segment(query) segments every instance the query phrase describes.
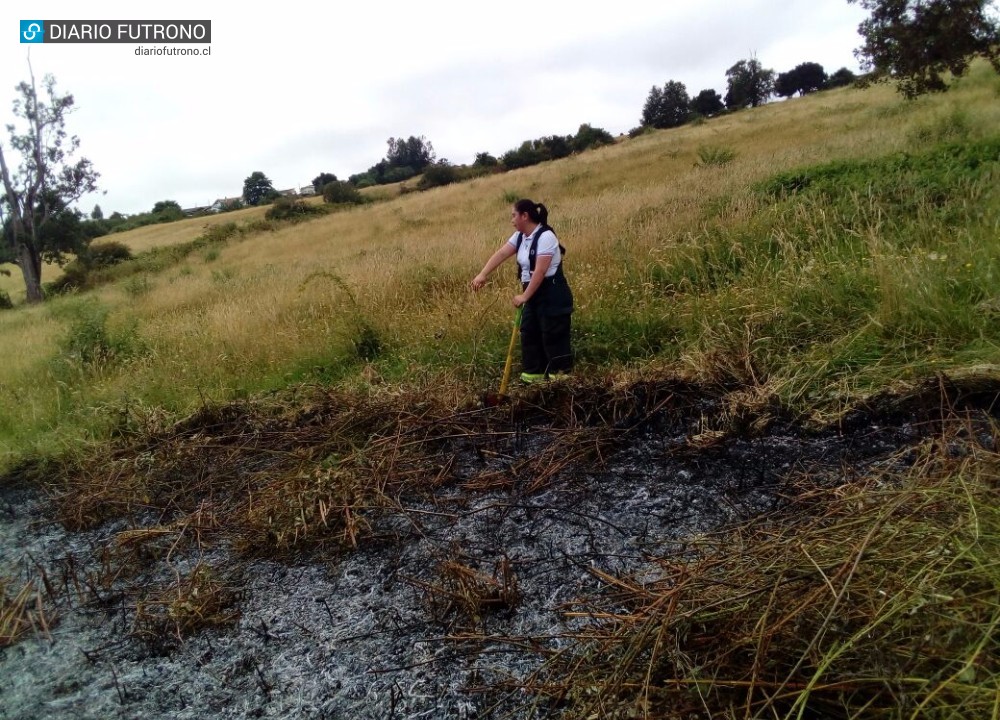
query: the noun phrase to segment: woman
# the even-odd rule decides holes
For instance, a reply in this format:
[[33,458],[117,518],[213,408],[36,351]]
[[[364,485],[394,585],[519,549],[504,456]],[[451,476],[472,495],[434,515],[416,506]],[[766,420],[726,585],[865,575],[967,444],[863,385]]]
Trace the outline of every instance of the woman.
[[490,273],[510,257],[517,256],[522,292],[513,298],[514,307],[523,307],[520,330],[521,334],[522,368],[521,380],[527,383],[542,381],[571,371],[573,362],[570,339],[573,298],[562,268],[563,249],[551,227],[547,225],[547,210],[545,206],[522,198],[513,205],[510,220],[516,231],[492,256],[470,284],[477,291],[484,286]]

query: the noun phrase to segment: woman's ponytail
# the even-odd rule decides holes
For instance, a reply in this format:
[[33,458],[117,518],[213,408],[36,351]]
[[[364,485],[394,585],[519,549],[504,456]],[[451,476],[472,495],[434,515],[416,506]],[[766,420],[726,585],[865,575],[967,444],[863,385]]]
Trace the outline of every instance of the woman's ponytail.
[[536,210],[538,218],[531,218],[535,221],[544,226],[548,226],[547,219],[548,215],[548,211],[544,204],[538,204]]
[[530,220],[543,226],[548,226],[547,217],[548,219],[548,211],[544,204],[536,203],[528,199],[520,199],[514,205],[514,209],[519,213],[527,213]]

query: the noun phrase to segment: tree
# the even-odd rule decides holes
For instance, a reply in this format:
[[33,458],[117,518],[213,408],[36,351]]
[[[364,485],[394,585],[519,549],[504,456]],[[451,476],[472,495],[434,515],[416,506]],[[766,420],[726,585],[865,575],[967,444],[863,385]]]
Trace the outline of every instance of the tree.
[[857,79],[855,74],[846,67],[842,67],[828,77],[825,88],[829,89],[851,85]]
[[256,206],[273,200],[278,194],[271,182],[263,172],[259,171],[255,171],[244,180],[243,195],[244,201],[249,205]]
[[481,152],[475,154],[475,160],[472,166],[479,167],[496,167],[499,162],[496,157],[492,156],[489,152]]
[[711,117],[726,109],[721,96],[713,89],[704,89],[696,97],[691,100],[690,109],[692,113],[705,117]]
[[163,213],[170,214],[178,213],[183,214],[184,212],[181,208],[180,204],[175,200],[161,200],[156,203],[151,211],[155,215],[159,215]]
[[[38,235],[39,243],[44,249],[42,259],[47,262],[55,262],[61,265],[69,260],[69,255],[76,255],[86,252],[86,246],[91,237],[85,230],[81,222],[82,213],[66,206],[64,202],[50,193],[46,201],[50,211],[48,220],[43,224],[39,224]],[[3,226],[4,247],[0,254],[0,262],[15,262],[16,257],[8,254],[13,239],[14,227],[13,216],[8,214]]]
[[333,182],[337,182],[337,177],[333,173],[322,172],[312,180],[313,189],[318,194],[322,194],[324,186],[328,183]]
[[156,222],[163,223],[183,219],[185,216],[180,204],[172,200],[165,200],[155,203],[150,213],[151,217],[147,216],[146,223],[152,223]]
[[357,188],[348,182],[331,181],[324,186],[323,195],[325,203],[338,204],[360,204],[365,202],[365,198],[361,194]]
[[820,90],[826,85],[827,76],[822,65],[814,62],[807,62],[797,65],[794,69],[778,75],[774,85],[774,91],[778,96],[789,98],[797,93],[803,95]]
[[948,89],[942,74],[949,72],[957,78],[965,73],[973,56],[984,56],[1000,73],[1000,25],[986,13],[991,0],[847,0],[851,4],[858,3],[872,14],[858,27],[865,43],[854,53],[869,72],[868,82],[898,79],[898,89],[906,97],[911,99],[928,92],[939,92]]
[[728,85],[725,102],[727,108],[733,110],[749,107],[756,107],[765,103],[773,93],[774,85],[774,74],[773,70],[763,68],[759,60],[754,58],[747,60],[740,60],[726,71]]
[[442,159],[426,167],[422,176],[417,185],[419,189],[428,189],[434,187],[447,185],[456,182],[460,179],[457,171],[455,167],[448,163],[447,159]]
[[601,128],[595,128],[585,123],[580,125],[576,134],[572,139],[572,148],[574,152],[579,152],[593,147],[597,147],[614,143],[614,138],[609,132]]
[[668,128],[682,125],[689,120],[689,109],[690,99],[683,83],[676,81],[668,81],[661,90],[654,86],[651,90],[643,109],[641,124],[657,128]]
[[45,97],[40,98],[29,62],[30,82],[22,82],[16,87],[21,96],[12,103],[15,119],[23,120],[26,126],[20,132],[14,124],[8,125],[10,147],[19,158],[19,163],[13,170],[0,143],[0,175],[3,181],[4,201],[0,208],[0,221],[10,229],[4,232],[3,247],[7,260],[21,268],[28,303],[40,302],[44,297],[40,281],[42,260],[64,262],[64,253],[76,250],[81,239],[78,234],[60,232],[70,204],[96,189],[99,175],[87,158],[72,159],[79,147],[79,139],[66,133],[65,120],[74,104],[73,95],[57,95],[54,76],[46,75],[42,81]]
[[99,221],[104,219],[103,212],[99,204],[95,204],[90,216],[92,220]]
[[398,168],[407,167],[413,170],[413,174],[419,173],[428,165],[435,161],[435,154],[432,144],[423,136],[417,137],[411,136],[405,140],[390,137],[387,141],[388,147],[386,158],[389,168]]

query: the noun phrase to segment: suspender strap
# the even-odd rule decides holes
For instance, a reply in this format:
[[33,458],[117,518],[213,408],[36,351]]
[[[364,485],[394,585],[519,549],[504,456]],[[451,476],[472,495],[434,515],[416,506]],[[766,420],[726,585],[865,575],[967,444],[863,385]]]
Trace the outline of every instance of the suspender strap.
[[[540,236],[545,230],[552,230],[546,225],[540,225],[531,236],[531,244],[529,250],[529,273],[534,273],[536,262],[537,244]],[[524,237],[523,233],[519,232],[517,240],[516,253],[519,252]]]

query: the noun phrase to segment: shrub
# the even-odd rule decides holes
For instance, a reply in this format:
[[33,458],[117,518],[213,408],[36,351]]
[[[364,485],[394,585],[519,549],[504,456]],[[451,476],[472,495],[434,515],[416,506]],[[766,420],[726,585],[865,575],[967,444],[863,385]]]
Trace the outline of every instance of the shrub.
[[79,259],[75,259],[67,264],[63,269],[63,275],[50,282],[45,284],[44,289],[47,294],[61,294],[83,289],[87,288],[88,272],[86,267]]
[[280,197],[273,202],[272,206],[265,212],[265,218],[269,220],[300,219],[312,215],[323,214],[323,208],[309,204],[301,200],[297,200],[289,197]]
[[358,330],[358,335],[352,342],[354,346],[357,357],[361,360],[368,362],[376,360],[381,353],[382,349],[381,342],[377,333],[368,323],[362,321]]
[[434,187],[447,185],[455,182],[459,179],[456,167],[443,162],[430,165],[425,168],[424,173],[418,184],[419,189],[428,189]]
[[131,297],[136,298],[146,294],[153,288],[147,275],[136,275],[129,278],[124,284],[124,291]]
[[419,173],[410,166],[402,166],[400,167],[392,167],[385,171],[379,184],[392,184],[404,181],[417,175]]
[[576,135],[572,141],[572,147],[575,152],[579,152],[593,147],[597,147],[614,143],[614,139],[612,135],[604,129],[591,127],[589,124],[581,124]]
[[235,222],[229,222],[227,223],[222,223],[206,228],[204,232],[200,237],[205,244],[219,243],[224,241],[237,234],[239,229]]
[[828,77],[824,87],[828,89],[847,86],[853,84],[857,79],[856,75],[846,67],[843,67]]
[[360,194],[359,189],[347,182],[337,181],[328,183],[324,186],[323,197],[325,202],[332,204],[361,204],[365,202],[364,197]]
[[497,166],[500,162],[493,156],[487,152],[476,153],[474,164],[473,165],[475,166],[492,168]]
[[133,259],[132,251],[125,244],[118,241],[110,241],[92,245],[79,257],[87,269],[90,270],[108,267]]
[[554,135],[525,141],[516,149],[510,150],[502,155],[501,162],[506,169],[514,169],[534,165],[545,161],[562,158],[571,154],[573,137]]
[[92,369],[113,364],[137,354],[141,347],[134,325],[123,329],[118,332],[112,332],[107,328],[108,309],[95,302],[89,302],[73,308],[69,331],[67,335],[60,344],[60,349],[65,359],[86,369]]
[[229,212],[241,209],[245,207],[241,198],[224,199],[218,203],[218,212]]
[[697,166],[723,166],[728,164],[734,160],[736,156],[736,152],[731,148],[720,146],[706,145],[698,146],[697,153],[701,163],[696,163]]

